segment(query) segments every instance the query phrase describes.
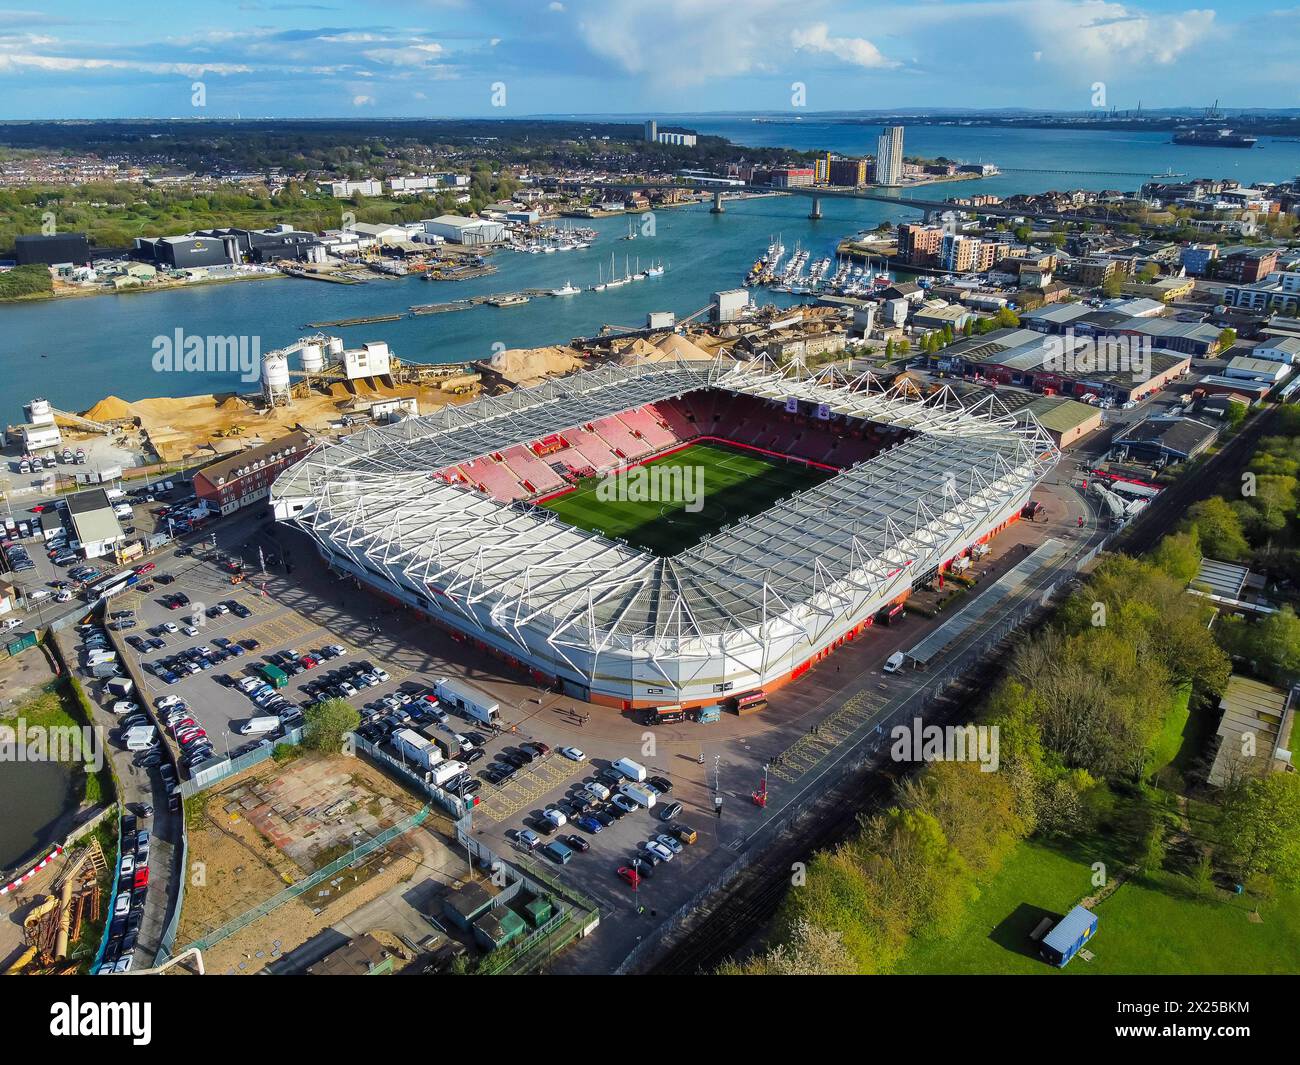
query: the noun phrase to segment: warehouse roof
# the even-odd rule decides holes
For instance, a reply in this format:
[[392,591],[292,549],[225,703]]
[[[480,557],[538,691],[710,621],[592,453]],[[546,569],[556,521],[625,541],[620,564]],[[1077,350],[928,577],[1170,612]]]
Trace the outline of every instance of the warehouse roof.
[[1116,434],[1114,443],[1119,445],[1154,444],[1171,453],[1188,457],[1196,454],[1214,440],[1218,433],[1216,428],[1191,418],[1175,417],[1149,417]]
[[78,539],[84,543],[107,541],[123,538],[124,534],[104,489],[97,489],[79,493],[68,497],[68,510]]

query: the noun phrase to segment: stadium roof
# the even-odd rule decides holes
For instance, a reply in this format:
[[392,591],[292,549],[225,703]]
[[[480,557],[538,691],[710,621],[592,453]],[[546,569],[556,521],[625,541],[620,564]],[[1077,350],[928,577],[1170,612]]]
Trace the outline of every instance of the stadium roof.
[[[746,634],[756,640],[797,631],[811,639],[857,603],[910,588],[911,576],[948,558],[954,544],[1023,495],[1060,457],[1037,421],[1011,417],[992,393],[966,406],[948,388],[916,401],[866,375],[851,380],[832,366],[816,374],[720,358],[712,363],[662,362],[600,368],[358,434],[319,449],[278,478],[271,493],[279,516],[291,516],[313,535],[361,566],[481,623],[486,611],[494,628],[528,652],[527,628],[543,620],[553,652],[566,657],[566,646],[597,653],[611,647],[687,652],[693,641]],[[440,468],[634,407],[711,387],[781,402],[794,398],[914,433],[871,459],[715,533],[673,557],[658,557],[622,541],[570,526],[553,513],[526,502],[507,503],[431,475]]]

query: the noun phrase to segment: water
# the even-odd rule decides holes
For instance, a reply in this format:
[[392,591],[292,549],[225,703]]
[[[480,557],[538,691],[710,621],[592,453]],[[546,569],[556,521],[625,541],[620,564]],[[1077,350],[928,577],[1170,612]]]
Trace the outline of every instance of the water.
[[[627,217],[590,222],[601,235],[591,249],[542,256],[499,251],[493,258],[497,274],[462,282],[428,283],[414,277],[347,286],[291,279],[231,283],[164,292],[108,295],[0,308],[0,371],[6,380],[0,416],[16,420],[26,399],[43,395],[64,409],[83,409],[110,393],[126,399],[253,389],[234,374],[157,372],[152,368],[153,338],[181,329],[189,335],[255,335],[265,352],[308,333],[307,322],[405,311],[413,305],[530,288],[558,288],[568,280],[586,289],[615,255],[615,272],[623,273],[625,255],[643,268],[659,259],[666,274],[611,290],[562,298],[542,297],[511,308],[488,307],[332,330],[354,345],[367,340],[386,340],[400,358],[441,364],[489,357],[496,346],[532,347],[595,334],[604,325],[642,327],[648,310],[672,310],[682,317],[706,306],[714,290],[736,287],[772,237],[780,236],[789,251],[800,245],[817,257],[831,254],[841,237],[883,221],[917,217],[916,213],[865,201],[823,200],[823,219],[809,221],[807,199],[782,196],[729,204],[724,215],[712,215],[704,205],[656,211],[654,236],[626,242]],[[1135,189],[1143,178],[1087,173],[1106,169],[1152,175],[1172,170],[1251,181],[1288,179],[1300,173],[1300,144],[1264,139],[1266,147],[1248,150],[1179,147],[1169,143],[1169,134],[1006,130],[932,126],[907,128],[907,153],[995,163],[1005,168],[1073,169],[1070,174],[1007,172],[995,178],[924,186],[918,194],[935,198],[984,192],[1000,194],[1072,187]],[[688,121],[695,129],[728,137],[738,144],[823,148],[851,155],[870,151],[879,128],[821,122],[757,123],[744,119],[709,116]],[[792,298],[764,291],[764,300],[791,302]]]
[[7,762],[0,766],[0,807],[6,814],[0,821],[0,870],[13,870],[40,857],[51,844],[61,839],[70,827],[69,820],[78,807],[80,794],[72,767],[58,762]]

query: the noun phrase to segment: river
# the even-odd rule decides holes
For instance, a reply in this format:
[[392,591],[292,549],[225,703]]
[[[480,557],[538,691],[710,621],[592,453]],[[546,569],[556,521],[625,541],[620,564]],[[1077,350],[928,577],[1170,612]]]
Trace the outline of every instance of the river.
[[71,827],[71,817],[78,808],[81,790],[73,774],[79,770],[58,762],[8,762],[0,763],[0,808],[6,813],[0,820],[0,870],[9,870],[35,860],[53,843],[61,840]]
[[[187,335],[253,336],[265,352],[309,332],[308,322],[406,311],[411,306],[494,292],[593,284],[614,255],[616,271],[661,260],[665,274],[600,293],[538,298],[520,306],[467,310],[333,330],[352,343],[383,339],[405,360],[440,363],[488,357],[496,346],[532,347],[597,333],[603,324],[641,327],[649,310],[670,310],[684,316],[705,307],[713,291],[738,286],[750,264],[778,234],[789,250],[800,244],[816,256],[832,254],[838,239],[857,230],[916,214],[868,201],[823,200],[823,219],[811,222],[806,198],[776,197],[730,203],[722,216],[697,205],[654,212],[655,233],[627,242],[628,218],[596,220],[599,239],[591,249],[544,255],[496,252],[497,274],[467,281],[428,283],[415,277],[347,286],[287,278],[60,300],[0,308],[0,369],[6,382],[1,415],[18,420],[24,400],[42,395],[63,409],[83,409],[109,393],[128,399],[250,389],[233,375],[153,370],[153,338],[182,329]],[[1151,175],[1171,170],[1250,181],[1287,179],[1300,173],[1300,144],[1264,139],[1254,151],[1172,146],[1168,134],[918,126],[906,129],[906,153],[996,163],[1009,171],[989,179],[924,186],[918,194],[935,198],[981,191],[999,194],[1075,187],[1136,189],[1143,177],[1093,173],[1099,169]],[[877,127],[820,122],[754,122],[747,119],[706,116],[681,121],[741,144],[822,148],[853,155],[873,150]],[[765,292],[764,299],[793,299]]]

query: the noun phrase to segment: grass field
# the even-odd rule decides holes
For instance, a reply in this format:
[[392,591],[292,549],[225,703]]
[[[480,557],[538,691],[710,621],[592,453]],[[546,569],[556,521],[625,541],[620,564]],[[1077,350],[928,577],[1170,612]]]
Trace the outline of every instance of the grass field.
[[723,526],[770,508],[777,500],[827,480],[834,473],[724,445],[703,442],[649,462],[627,473],[622,490],[616,481],[595,477],[581,480],[573,491],[542,504],[573,526],[620,538],[663,557],[676,554]]
[[[1194,898],[1178,876],[1162,871],[1128,880],[1097,906],[1098,932],[1088,946],[1094,960],[1073,959],[1062,972],[1073,975],[1136,974],[1293,974],[1300,970],[1300,894],[1279,890],[1276,900],[1262,909],[1262,921],[1252,921],[1253,902],[1221,892],[1211,899]],[[896,971],[907,974],[1050,974],[1058,972],[1039,959],[1028,936],[1044,915],[1059,916],[1092,891],[1090,863],[1038,842],[1022,842],[993,881],[984,887],[960,929],[947,939],[918,942],[908,949]]]

